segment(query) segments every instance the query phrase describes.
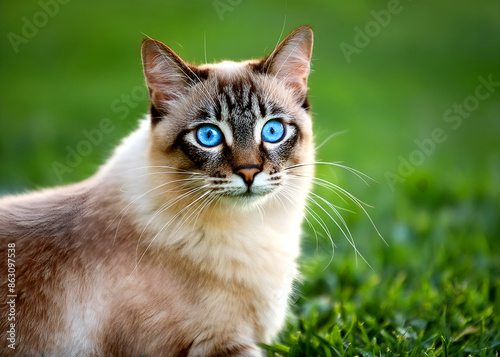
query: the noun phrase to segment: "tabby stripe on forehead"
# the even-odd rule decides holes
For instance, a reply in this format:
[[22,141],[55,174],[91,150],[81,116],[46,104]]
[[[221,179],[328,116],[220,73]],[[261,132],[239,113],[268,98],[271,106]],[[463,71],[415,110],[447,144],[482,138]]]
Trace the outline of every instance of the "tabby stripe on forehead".
[[234,107],[238,104],[237,102],[233,88],[233,87],[228,85],[223,88],[223,92],[225,95],[226,101],[231,111],[235,108]]
[[[254,104],[253,102],[253,107],[257,107],[254,110],[254,115],[257,117],[260,113],[261,118],[265,118],[267,113],[267,111],[265,105],[262,100],[260,100],[255,93],[252,96],[252,101],[253,101],[257,102]],[[258,113],[257,111],[256,109],[258,109]]]
[[221,102],[219,96],[216,96],[215,99],[213,111],[215,119],[218,121],[221,121],[222,119],[222,111]]
[[220,94],[217,98],[219,103],[220,109],[220,121],[223,120],[227,120],[229,116],[230,112],[229,106],[227,102],[227,97],[224,95]]
[[243,84],[243,89],[241,97],[241,105],[245,108],[249,105],[250,101],[250,95],[252,87],[251,85],[245,84],[244,86]]

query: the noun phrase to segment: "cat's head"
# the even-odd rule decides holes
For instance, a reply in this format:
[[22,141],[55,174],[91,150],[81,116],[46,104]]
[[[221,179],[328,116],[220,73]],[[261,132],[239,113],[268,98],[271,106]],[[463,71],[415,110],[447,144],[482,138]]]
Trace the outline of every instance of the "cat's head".
[[[307,94],[307,79],[309,74],[313,39],[311,27],[304,26],[297,29],[285,38],[269,56],[259,60],[251,60],[239,63],[226,61],[221,63],[196,66],[185,62],[167,46],[157,40],[147,39],[142,44],[142,56],[145,76],[150,95],[151,137],[150,165],[154,173],[155,185],[159,185],[164,181],[175,182],[177,193],[182,188],[186,195],[216,197],[231,203],[235,198],[244,202],[256,202],[277,192],[290,182],[289,167],[313,161],[312,125]],[[162,172],[169,177],[162,177]]]

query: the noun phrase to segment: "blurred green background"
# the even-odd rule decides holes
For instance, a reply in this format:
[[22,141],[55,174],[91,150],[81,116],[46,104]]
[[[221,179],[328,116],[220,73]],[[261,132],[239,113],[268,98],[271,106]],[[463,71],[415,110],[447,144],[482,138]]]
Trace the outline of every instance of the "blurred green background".
[[[331,220],[311,201],[311,206],[328,225],[336,245],[334,261],[327,267],[332,251],[327,235],[311,217],[319,239],[307,225],[304,247],[305,282],[295,312],[309,320],[310,301],[327,299],[330,310],[336,301],[359,301],[355,308],[369,317],[369,302],[377,304],[417,294],[414,301],[428,302],[425,284],[434,284],[436,314],[441,314],[448,298],[440,284],[459,285],[464,292],[483,289],[485,310],[473,318],[470,312],[463,320],[475,324],[482,319],[492,332],[499,320],[492,320],[500,306],[500,238],[499,234],[500,152],[500,5],[498,1],[459,2],[455,1],[278,1],[225,0],[158,1],[2,0],[0,7],[0,164],[0,193],[12,193],[81,180],[95,172],[122,137],[127,136],[147,110],[139,47],[146,35],[165,42],[187,61],[199,64],[205,61],[238,60],[261,57],[272,51],[284,26],[283,36],[299,25],[310,24],[316,33],[309,87],[318,145],[334,133],[341,132],[318,149],[319,161],[340,161],[373,177],[378,183],[367,185],[346,170],[318,167],[318,176],[340,185],[375,208],[368,211],[389,245],[383,243],[362,211],[353,208],[357,214],[344,214],[360,251],[374,269],[361,262]],[[67,155],[85,138],[84,131],[96,130],[103,118],[111,119],[114,129],[67,171],[57,175],[53,167],[54,161],[68,166]],[[402,326],[413,317],[429,321],[414,306],[401,302]],[[316,192],[333,203],[343,204],[333,193],[319,187]],[[403,290],[391,298],[386,294],[399,281]],[[492,83],[477,93],[481,78]],[[461,333],[450,328],[450,339]],[[440,133],[438,143],[432,136],[437,129]],[[385,318],[398,313],[388,308]]]

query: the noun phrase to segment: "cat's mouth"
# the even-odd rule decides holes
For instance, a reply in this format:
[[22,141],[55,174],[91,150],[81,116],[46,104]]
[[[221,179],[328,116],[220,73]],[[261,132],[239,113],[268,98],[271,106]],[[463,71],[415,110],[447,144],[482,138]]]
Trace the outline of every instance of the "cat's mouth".
[[236,199],[246,202],[256,201],[271,195],[274,193],[281,184],[278,176],[262,173],[256,175],[255,179],[250,182],[244,180],[237,175],[235,175],[225,178],[220,178],[214,177],[209,179],[209,184],[210,190],[219,196],[224,197],[232,201]]

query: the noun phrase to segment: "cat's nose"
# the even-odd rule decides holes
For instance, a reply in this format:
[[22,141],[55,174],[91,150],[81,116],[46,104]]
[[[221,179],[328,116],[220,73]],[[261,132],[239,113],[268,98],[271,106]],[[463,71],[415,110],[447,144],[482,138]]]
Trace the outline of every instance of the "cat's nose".
[[235,171],[236,174],[243,178],[244,182],[249,188],[253,182],[255,175],[261,171],[259,167],[258,167],[252,166],[254,167],[248,167],[240,168]]

